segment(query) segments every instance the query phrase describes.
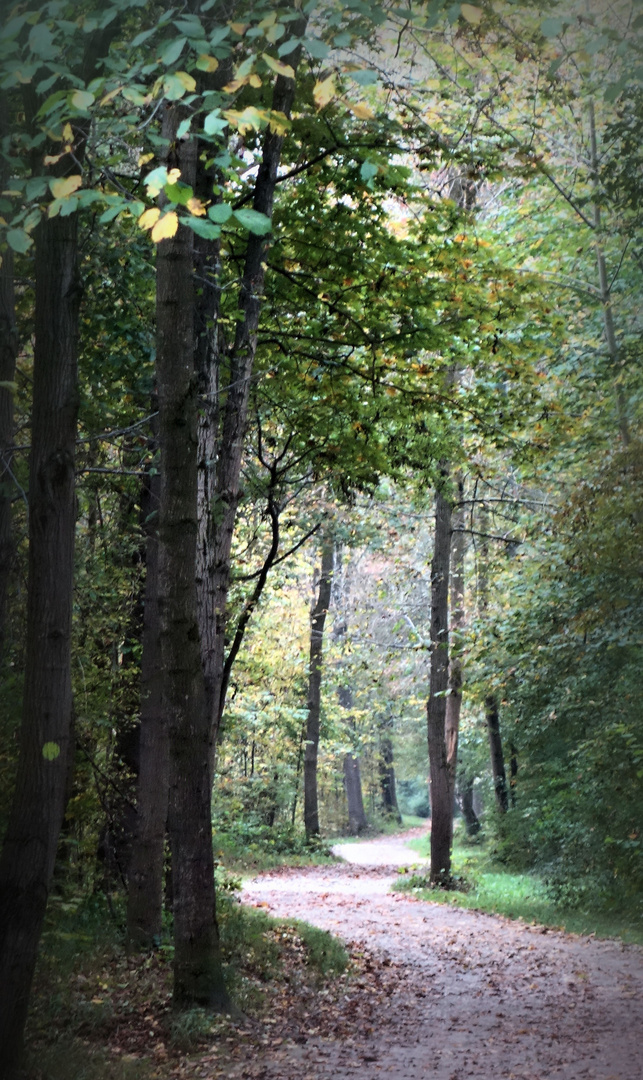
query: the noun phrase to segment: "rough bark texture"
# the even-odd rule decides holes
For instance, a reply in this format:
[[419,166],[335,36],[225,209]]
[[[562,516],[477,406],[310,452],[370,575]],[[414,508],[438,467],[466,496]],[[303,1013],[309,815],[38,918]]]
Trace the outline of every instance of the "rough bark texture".
[[344,781],[348,807],[349,835],[359,835],[367,826],[367,821],[364,809],[359,758],[350,753],[344,756],[343,763]]
[[[248,241],[239,298],[240,316],[237,320],[234,341],[228,349],[216,323],[219,302],[216,283],[218,276],[218,253],[212,249],[206,261],[206,282],[203,297],[209,342],[202,350],[200,374],[206,397],[206,407],[200,434],[200,500],[198,552],[199,620],[203,637],[202,650],[207,702],[211,712],[212,743],[211,764],[225,702],[225,644],[233,533],[239,499],[241,466],[251,381],[257,345],[257,334],[263,297],[266,252],[270,239],[250,234]],[[271,218],[284,137],[269,130],[265,136],[261,163],[257,175],[252,206],[257,211]],[[280,75],[276,78],[271,109],[290,115],[295,93],[295,80]],[[307,21],[303,17],[291,24],[293,37],[302,36]],[[288,56],[288,63],[296,70],[302,49],[298,48]]]
[[446,700],[445,735],[446,739],[447,763],[450,773],[452,789],[455,792],[455,780],[457,765],[460,718],[462,699],[462,637],[465,619],[464,599],[465,595],[464,572],[464,560],[466,545],[464,529],[464,510],[461,504],[464,496],[464,487],[461,475],[457,482],[458,506],[452,515],[452,533],[450,559],[451,563],[450,588],[449,694]]
[[143,525],[146,535],[146,569],[142,640],[140,734],[136,813],[136,832],[128,876],[127,936],[131,947],[147,949],[159,944],[162,926],[164,847],[168,811],[169,745],[166,718],[162,699],[160,623],[158,602],[159,568],[158,515],[160,495],[160,476],[158,472],[148,478],[142,507]]
[[[173,867],[174,955],[174,998],[176,1004],[224,1008],[228,1003],[221,963],[215,907],[214,874],[211,834],[211,795],[209,777],[210,718],[207,711],[202,668],[195,579],[197,524],[197,381],[194,368],[194,325],[193,232],[181,226],[174,238],[160,242],[157,257],[157,377],[161,458],[159,596],[161,623],[161,646],[170,749],[169,826]],[[181,109],[167,107],[162,132],[170,143],[171,164],[180,168],[182,181],[194,185],[196,164],[195,140],[175,140]]]
[[334,554],[332,541],[325,541],[322,548],[321,573],[317,600],[311,615],[311,625],[306,737],[304,760],[304,824],[307,837],[318,835],[320,831],[318,810],[317,767],[320,721],[321,688],[324,626],[331,596]]
[[63,814],[72,746],[72,704],[70,660],[75,513],[74,462],[78,402],[77,379],[77,341],[80,292],[77,270],[77,215],[45,219],[36,231],[36,281],[32,432],[29,497],[29,563],[24,702],[16,789],[0,862],[0,979],[2,1003],[0,1014],[0,1055],[9,1076],[20,1056],[30,988]]
[[[14,381],[18,340],[16,323],[13,272],[13,252],[6,244],[0,268],[0,663],[4,650],[8,581],[13,559],[13,549],[11,515],[11,501],[15,488],[11,475],[13,435],[13,396],[9,385]],[[0,93],[0,141],[7,133],[7,105],[4,94]],[[7,187],[8,169],[4,158],[0,157],[0,191]]]
[[431,612],[430,635],[431,642],[430,693],[427,708],[427,720],[430,775],[431,829],[431,850],[430,877],[433,882],[447,881],[450,877],[453,810],[453,787],[447,759],[447,747],[445,735],[446,705],[449,676],[448,594],[451,533],[451,505],[438,490],[435,502],[435,528],[434,551],[431,568]]

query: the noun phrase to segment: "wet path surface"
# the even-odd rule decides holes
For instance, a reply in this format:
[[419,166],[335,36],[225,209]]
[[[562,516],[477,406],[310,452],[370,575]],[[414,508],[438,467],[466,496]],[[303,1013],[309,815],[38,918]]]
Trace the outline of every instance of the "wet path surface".
[[326,1037],[312,1023],[306,1041],[281,1046],[235,1068],[229,1076],[308,1080],[391,1077],[407,1080],[428,1076],[434,1080],[496,1080],[643,1080],[643,949],[578,937],[488,915],[419,901],[390,891],[394,868],[418,860],[401,839],[346,845],[351,863],[289,871],[257,878],[245,886],[241,899],[281,916],[306,920],[363,949],[379,973],[374,982],[347,986],[345,1012],[355,1009],[355,1029],[341,1039]]

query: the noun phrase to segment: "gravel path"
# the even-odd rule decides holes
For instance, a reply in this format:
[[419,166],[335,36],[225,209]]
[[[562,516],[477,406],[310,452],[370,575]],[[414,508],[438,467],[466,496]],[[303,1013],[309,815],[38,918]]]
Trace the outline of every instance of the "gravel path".
[[[280,916],[304,919],[358,945],[385,974],[381,981],[350,987],[346,997],[347,1014],[354,1007],[360,1018],[349,1038],[325,1038],[313,1025],[305,1042],[283,1044],[228,1074],[272,1080],[344,1080],[349,1077],[448,1080],[643,1080],[643,950],[637,947],[578,937],[480,913],[427,903],[387,891],[395,878],[387,868],[416,862],[418,857],[405,846],[407,836],[341,846],[341,855],[351,863],[264,875],[245,885],[241,900],[264,907]],[[367,1023],[360,995],[370,994]]]

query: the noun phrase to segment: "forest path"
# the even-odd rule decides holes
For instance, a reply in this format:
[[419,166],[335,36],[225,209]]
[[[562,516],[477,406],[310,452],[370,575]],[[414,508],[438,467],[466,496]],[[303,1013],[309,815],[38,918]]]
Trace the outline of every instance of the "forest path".
[[[349,1077],[448,1080],[643,1080],[643,949],[551,931],[498,917],[421,901],[388,891],[394,879],[383,855],[386,846],[395,867],[405,863],[404,837],[391,839],[348,845],[353,864],[273,871],[246,884],[241,899],[281,917],[301,919],[330,931],[366,954],[364,976],[346,984],[341,1025],[325,1028],[323,1005],[311,1017],[309,1029],[299,1039],[278,1038],[226,1075],[271,1080],[345,1080]],[[368,858],[385,860],[371,867],[364,864]]]

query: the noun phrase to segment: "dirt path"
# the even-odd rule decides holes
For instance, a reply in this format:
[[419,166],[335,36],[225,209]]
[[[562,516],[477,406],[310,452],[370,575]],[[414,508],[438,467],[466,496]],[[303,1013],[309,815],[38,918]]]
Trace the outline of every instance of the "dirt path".
[[356,1019],[344,1037],[326,1036],[313,1017],[305,1039],[276,1041],[264,1051],[228,1075],[266,1080],[308,1080],[393,1077],[402,1080],[429,1077],[433,1080],[551,1080],[643,1080],[643,949],[571,936],[484,914],[423,902],[387,891],[395,877],[390,869],[418,860],[403,843],[407,836],[345,846],[341,853],[351,864],[289,871],[257,878],[245,887],[242,901],[268,908],[275,915],[304,919],[358,945],[376,976],[360,985],[347,985],[345,1015]]

